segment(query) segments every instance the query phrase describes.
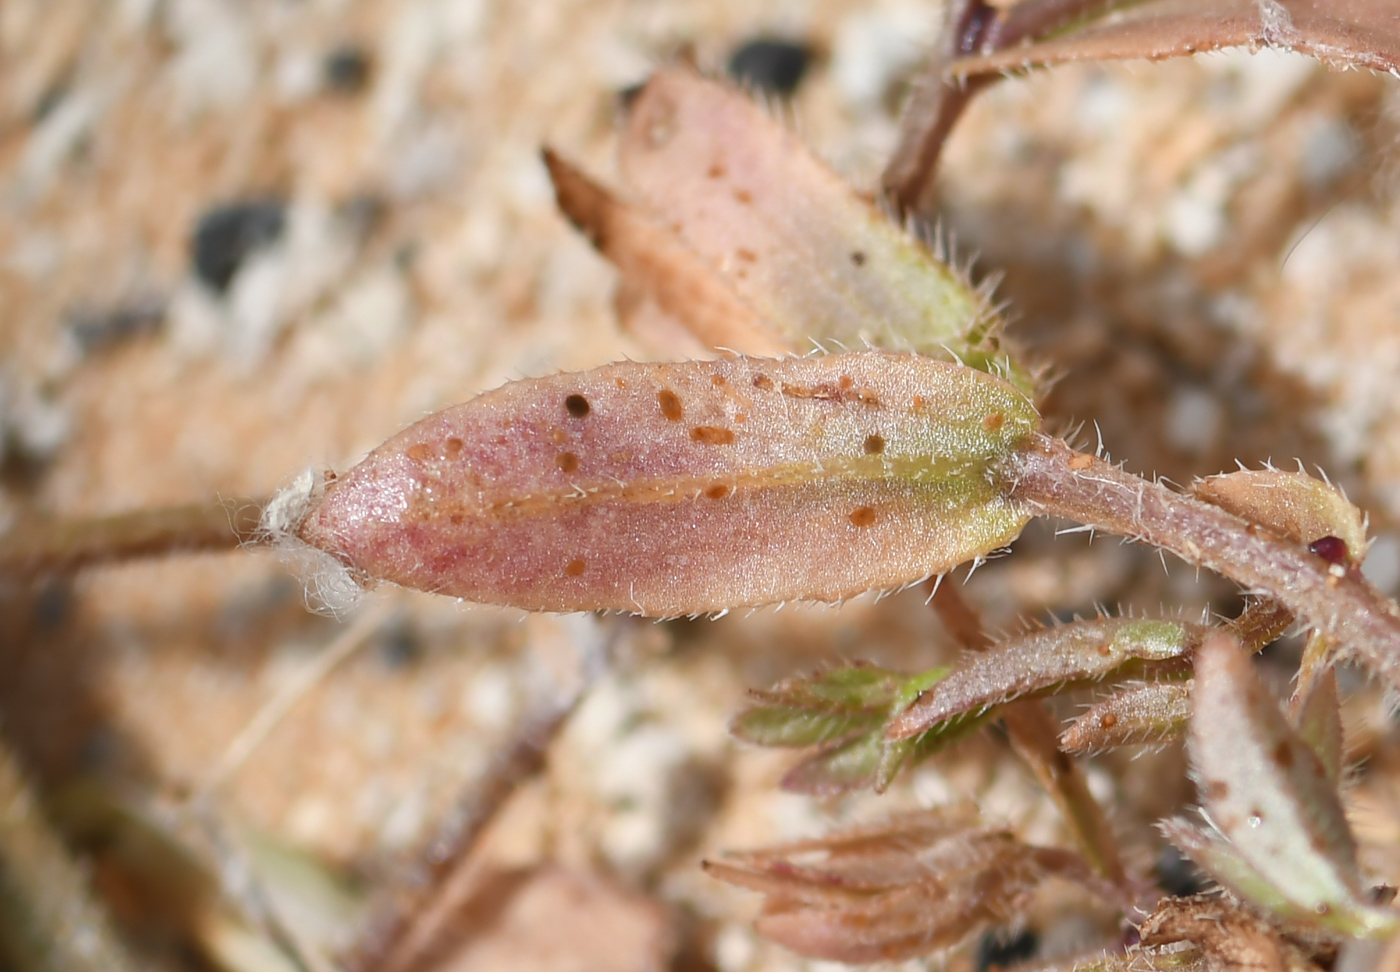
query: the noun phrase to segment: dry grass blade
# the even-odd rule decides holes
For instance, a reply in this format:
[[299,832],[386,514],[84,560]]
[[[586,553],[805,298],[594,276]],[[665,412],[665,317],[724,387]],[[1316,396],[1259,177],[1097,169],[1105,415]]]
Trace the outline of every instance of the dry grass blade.
[[137,968],[89,890],[87,878],[46,820],[39,802],[8,744],[0,737],[0,961],[17,972],[126,972]]

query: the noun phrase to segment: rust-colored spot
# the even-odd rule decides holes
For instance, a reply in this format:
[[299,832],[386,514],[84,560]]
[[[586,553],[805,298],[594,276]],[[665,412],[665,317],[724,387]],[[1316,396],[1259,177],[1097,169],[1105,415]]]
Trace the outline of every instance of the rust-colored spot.
[[927,400],[921,395],[914,395],[911,403],[913,411],[922,411],[926,409],[927,405]]
[[1119,721],[1119,717],[1113,713],[1105,713],[1100,718],[1100,728],[1105,730],[1110,729],[1117,725]]
[[1280,741],[1273,751],[1272,757],[1276,765],[1281,769],[1287,770],[1292,767],[1294,760],[1293,752],[1287,741]]
[[682,419],[684,412],[682,404],[678,395],[670,389],[663,389],[657,397],[663,416],[670,421],[677,422]]
[[1074,470],[1082,470],[1090,467],[1093,462],[1093,457],[1087,454],[1080,453],[1071,457],[1068,463],[1069,467]]
[[740,248],[735,251],[736,258],[748,263],[753,263],[757,261],[758,257],[753,251],[745,248]]
[[452,459],[457,458],[464,451],[464,443],[462,439],[455,437],[450,437],[445,441],[444,448],[444,453],[447,458]]
[[615,386],[620,389],[626,389],[626,381],[621,378],[615,378],[614,381]]
[[1110,646],[1106,643],[1101,643],[1096,648],[1097,653],[1102,657],[1108,657],[1111,652]]
[[758,374],[752,380],[753,386],[762,390],[771,390],[775,387],[772,379],[765,374]]
[[787,397],[799,399],[811,399],[819,397],[818,387],[804,386],[785,383],[782,386],[782,394]]
[[465,521],[465,515],[459,512],[453,512],[448,516],[449,523],[453,526],[461,526]]
[[858,250],[851,252],[850,259],[853,265],[857,267],[862,267],[865,263],[867,258],[865,252]]
[[579,457],[575,454],[571,452],[563,452],[556,455],[555,460],[558,467],[565,473],[571,473],[575,471],[579,468]]
[[1226,782],[1217,780],[1215,781],[1207,781],[1205,788],[1205,794],[1208,800],[1224,800],[1229,796],[1230,788]]
[[729,495],[732,491],[731,487],[725,484],[715,483],[705,489],[704,493],[708,498],[717,500],[722,499]]
[[431,447],[425,443],[419,443],[409,447],[405,452],[408,458],[416,462],[424,462],[433,457],[433,451]]
[[838,386],[842,391],[851,389],[854,385],[854,379],[849,375],[841,375],[838,380]]
[[579,394],[573,394],[566,397],[564,402],[565,408],[570,416],[577,419],[581,419],[587,416],[591,412],[591,407],[586,397]]
[[690,439],[708,445],[729,445],[735,442],[735,434],[731,429],[714,426],[696,426],[690,430]]
[[582,559],[573,559],[565,567],[564,571],[567,576],[576,577],[580,576],[586,572],[586,562]]
[[555,445],[563,445],[569,438],[568,434],[561,428],[556,426],[551,428],[550,437]]
[[1005,415],[1000,412],[993,412],[984,417],[981,424],[986,431],[991,432],[995,432],[1001,428],[1005,422]]
[[885,451],[886,445],[886,441],[883,436],[876,434],[872,434],[867,436],[864,442],[863,447],[865,453],[871,455],[876,455],[881,454]]
[[723,375],[715,374],[711,376],[711,385],[718,387],[727,384],[726,378]]
[[746,205],[751,204],[753,197],[749,191],[742,189],[738,189],[734,191],[734,199],[741,204]]
[[746,413],[739,412],[734,415],[734,421],[738,424],[746,423],[748,417]]
[[866,506],[855,509],[849,516],[849,520],[856,527],[864,528],[874,525],[877,519],[876,511],[871,507]]
[[723,164],[717,161],[711,165],[707,171],[707,176],[712,179],[718,179],[723,178],[726,174],[726,170]]

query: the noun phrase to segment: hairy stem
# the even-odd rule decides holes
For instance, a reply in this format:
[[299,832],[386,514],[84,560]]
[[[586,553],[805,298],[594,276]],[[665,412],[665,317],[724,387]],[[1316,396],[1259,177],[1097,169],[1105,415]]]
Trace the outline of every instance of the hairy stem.
[[[1059,727],[1043,703],[1035,699],[1022,699],[1003,706],[998,710],[1016,752],[1030,767],[1042,785],[1055,801],[1090,863],[1098,872],[1119,887],[1127,887],[1128,881],[1114,834],[1101,808],[1090,792],[1085,777],[1074,760],[1058,748]],[[976,612],[968,605],[955,585],[944,582],[934,591],[931,601],[949,632],[971,650],[984,651],[993,643]]]
[[1324,634],[1344,651],[1353,653],[1394,686],[1400,687],[1400,610],[1355,571],[1349,571],[1214,506],[1146,480],[1088,454],[1076,452],[1061,440],[1040,434],[1003,464],[1010,496],[1034,514],[1064,517],[1108,533],[1143,541],[1176,554],[1190,564],[1213,570],[1236,581],[1248,590],[1272,597],[1308,626]]
[[148,509],[106,516],[65,518],[25,517],[0,536],[0,579],[68,574],[93,565],[184,552],[228,550],[259,541],[259,523],[266,499],[238,499],[218,502]]

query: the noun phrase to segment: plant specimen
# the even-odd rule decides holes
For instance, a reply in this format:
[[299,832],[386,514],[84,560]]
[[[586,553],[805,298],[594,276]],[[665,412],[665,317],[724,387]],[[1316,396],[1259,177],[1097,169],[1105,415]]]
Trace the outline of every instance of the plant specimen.
[[[949,586],[931,592],[935,607],[971,652],[959,666],[909,674],[861,664],[783,681],[735,719],[735,735],[759,744],[809,749],[784,784],[817,794],[888,785],[898,772],[996,718],[1055,798],[1081,845],[1076,851],[1036,846],[962,808],[710,863],[713,874],[767,895],[761,930],[800,952],[852,962],[910,957],[956,944],[981,923],[1014,921],[1026,896],[1047,879],[1071,881],[1126,914],[1143,909],[1142,951],[1102,961],[1166,967],[1243,963],[1227,949],[1252,949],[1250,961],[1309,968],[1356,938],[1391,935],[1396,916],[1364,881],[1337,792],[1340,773],[1336,688],[1327,669],[1347,657],[1400,688],[1400,614],[1358,572],[1366,537],[1359,512],[1329,485],[1303,474],[1248,470],[1203,481],[1187,494],[1131,474],[1043,429],[1034,399],[1044,380],[1003,337],[1000,310],[966,275],[842,184],[742,96],[684,70],[660,71],[633,104],[622,140],[622,170],[636,203],[608,191],[553,152],[546,155],[562,208],[621,270],[638,300],[657,305],[720,355],[681,364],[630,363],[514,383],[410,426],[345,474],[308,477],[261,509],[261,539],[321,554],[313,581],[331,593],[381,581],[537,611],[616,611],[666,617],[809,599],[826,601],[926,582],[1006,546],[1034,516],[1055,516],[1153,545],[1236,581],[1257,599],[1225,624],[1104,616],[993,640]],[[1168,13],[1184,39],[1145,53],[1254,41],[1289,44],[1368,67],[1393,65],[1382,41],[1358,40],[1300,4],[1249,4],[1236,11],[1148,3],[1100,24],[1101,5],[1035,3],[1012,8],[1026,23],[979,5],[954,5],[955,72],[972,76],[1054,59],[1140,55]],[[1064,753],[1187,736],[1209,828],[1172,820],[1163,832],[1231,893],[1191,907],[1158,900],[1121,854],[1077,766]],[[6,537],[0,560],[10,569],[62,566],[228,537],[206,511],[164,511],[96,524],[42,526]],[[1258,685],[1246,658],[1296,622],[1310,633],[1297,693],[1286,717]],[[1128,683],[1076,721],[1063,738],[1040,698],[1095,682]],[[905,210],[917,208],[941,137],[923,134],[914,175],[888,183]],[[947,133],[964,90],[914,118]],[[1025,47],[1021,40],[1060,31],[1063,17],[1082,17],[1074,31]],[[1361,4],[1346,15],[1359,24],[1378,13]],[[254,534],[244,505],[237,535]]]

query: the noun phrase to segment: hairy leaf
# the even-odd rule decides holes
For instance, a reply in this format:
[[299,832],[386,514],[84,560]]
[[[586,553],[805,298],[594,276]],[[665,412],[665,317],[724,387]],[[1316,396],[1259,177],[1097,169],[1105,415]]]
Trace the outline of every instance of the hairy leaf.
[[1124,5],[1107,16],[1088,20],[1056,36],[1035,43],[965,58],[950,65],[950,76],[978,76],[1072,61],[1132,59],[1159,59],[1239,46],[1276,48],[1307,53],[1337,67],[1361,67],[1388,72],[1400,69],[1400,25],[1392,0],[1153,0]]
[[[1012,368],[1000,352],[996,318],[986,297],[816,159],[803,144],[740,92],[679,68],[656,73],[634,103],[621,146],[621,165],[629,187],[699,255],[717,269],[746,305],[801,348],[812,341],[915,351],[947,360],[954,356],[974,367],[999,370]],[[1028,390],[1030,379],[1017,371],[1012,379]]]
[[739,739],[765,746],[816,747],[816,751],[792,768],[782,779],[785,790],[830,795],[870,786],[882,792],[902,768],[924,759],[977,726],[977,719],[953,720],[914,739],[891,741],[885,735],[886,724],[915,698],[946,675],[949,669],[938,668],[911,676],[863,663],[785,681],[768,692],[751,692],[752,705],[731,723],[731,732]]
[[1094,705],[1071,723],[1059,737],[1062,748],[1074,754],[1090,754],[1129,745],[1160,744],[1185,736],[1190,715],[1192,681],[1151,683],[1123,691]]
[[1178,823],[1168,828],[1168,836],[1203,869],[1247,899],[1292,921],[1356,935],[1394,932],[1398,924],[1394,913],[1368,904],[1362,897],[1355,845],[1334,786],[1314,752],[1294,732],[1253,671],[1249,659],[1229,636],[1212,636],[1198,652],[1190,737],[1190,754],[1204,809],[1217,834],[1193,834]]
[[1359,563],[1367,549],[1365,516],[1333,485],[1302,473],[1265,469],[1242,471],[1210,477],[1196,483],[1192,491],[1197,497],[1251,522],[1259,524],[1303,545],[1323,546],[1317,542],[1331,538],[1341,543],[1326,543],[1319,555],[1335,563]]
[[920,697],[891,727],[891,734],[898,738],[910,736],[960,715],[979,712],[1020,697],[1071,685],[1093,682],[1112,675],[1133,677],[1150,670],[1160,672],[1183,668],[1182,659],[1198,646],[1208,627],[1174,621],[1102,618],[1059,625],[1008,639],[987,650],[967,655],[964,664]]
[[1039,417],[1017,389],[981,372],[913,355],[857,352],[800,359],[735,358],[679,364],[612,364],[587,372],[516,382],[425,419],[396,435],[328,488],[301,525],[299,536],[369,577],[477,601],[553,611],[613,609],[663,617],[798,599],[835,600],[873,589],[902,586],[1000,547],[1016,536],[1028,516],[1005,499],[991,466],[1032,434]]
[[1293,720],[1301,739],[1310,746],[1319,759],[1330,780],[1340,782],[1343,765],[1343,730],[1335,671],[1329,668],[1315,678],[1302,695],[1296,698],[1297,706]]
[[966,812],[930,811],[896,819],[887,825],[730,857],[724,862],[706,862],[707,871],[724,880],[768,895],[757,927],[760,933],[804,955],[846,962],[897,961],[955,945],[982,925],[1014,918],[1029,892],[1043,879],[1054,874],[1098,888],[1083,861],[1072,853],[1022,844],[1006,830],[982,827]]

